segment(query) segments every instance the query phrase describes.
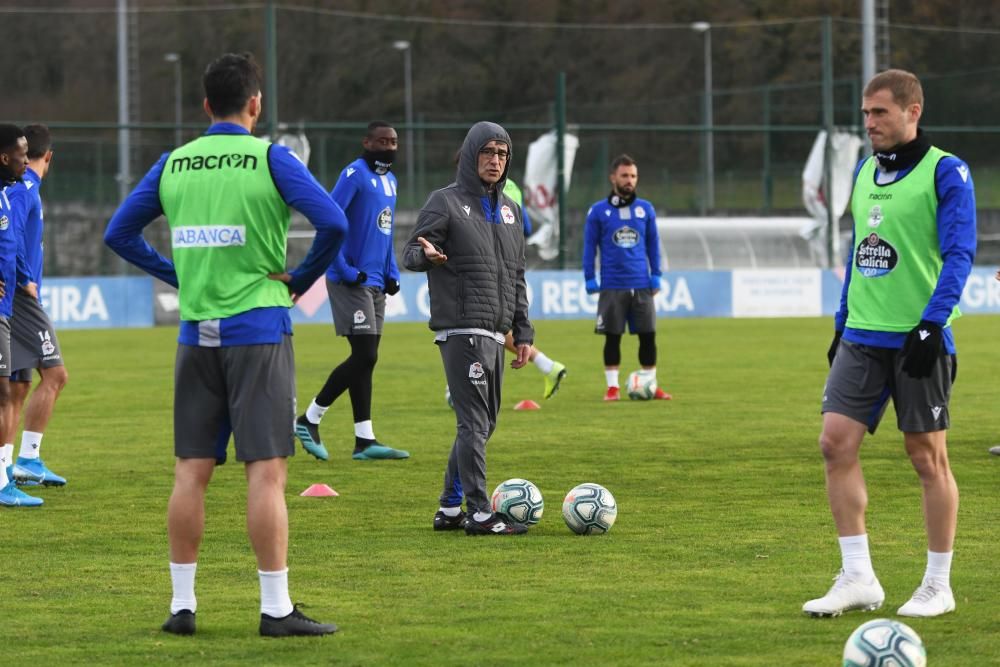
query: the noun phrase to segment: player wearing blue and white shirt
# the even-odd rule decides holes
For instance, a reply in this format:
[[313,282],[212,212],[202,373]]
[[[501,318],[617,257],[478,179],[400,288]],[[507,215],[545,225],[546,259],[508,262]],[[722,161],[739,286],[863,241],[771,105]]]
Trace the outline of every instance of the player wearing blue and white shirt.
[[[12,193],[10,187],[22,179],[28,164],[28,144],[21,127],[3,123],[0,127],[0,220],[0,428],[4,428],[13,418],[9,377],[11,372],[10,353],[10,337],[13,296],[18,274],[17,254],[19,230],[23,223],[20,218],[22,208],[19,203],[17,193]],[[39,506],[43,504],[42,499],[29,496],[16,487],[13,477],[13,445],[0,447],[0,506],[12,507],[19,506],[24,507]]]
[[355,436],[354,460],[409,458],[408,452],[390,447],[376,440],[371,420],[372,380],[384,320],[386,296],[399,292],[399,271],[393,251],[393,226],[397,195],[397,180],[390,170],[398,149],[398,134],[387,122],[373,120],[362,140],[363,154],[342,171],[331,195],[346,214],[350,228],[344,244],[326,273],[326,282],[336,333],[347,338],[351,351],[348,357],[332,371],[323,387],[296,422],[295,432],[307,451],[322,460],[327,460],[328,454],[319,434],[319,425],[325,413],[339,396],[348,390],[352,405]]
[[[594,204],[588,212],[584,234],[583,269],[588,294],[600,293],[595,332],[605,336],[604,359],[607,388],[604,400],[613,401],[620,399],[619,381],[620,347],[626,324],[631,332],[639,337],[639,363],[644,377],[656,382],[656,350],[655,335],[656,317],[654,297],[659,292],[661,277],[659,239],[654,208],[650,202],[636,197],[638,170],[636,162],[629,156],[624,154],[612,160],[609,178],[613,189],[608,198]],[[654,398],[667,401],[672,397],[657,386]],[[596,261],[600,257],[600,283],[597,278]]]
[[67,480],[48,469],[39,454],[44,432],[53,412],[55,403],[68,378],[55,330],[39,299],[43,268],[43,210],[40,192],[42,180],[47,175],[52,159],[51,134],[45,125],[28,125],[24,129],[28,145],[29,165],[22,182],[11,187],[22,208],[22,224],[18,249],[20,270],[14,299],[11,338],[12,353],[11,384],[13,419],[4,428],[4,446],[11,446],[16,435],[17,423],[31,388],[32,370],[37,368],[40,379],[24,410],[24,425],[19,453],[13,469],[14,475],[19,483],[62,486]]

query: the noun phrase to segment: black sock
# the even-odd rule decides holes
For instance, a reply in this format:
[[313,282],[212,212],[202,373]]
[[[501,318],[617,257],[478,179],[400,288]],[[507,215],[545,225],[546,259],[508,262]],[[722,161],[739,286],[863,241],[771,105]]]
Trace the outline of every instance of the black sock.
[[376,443],[376,439],[371,439],[363,438],[356,436],[355,441],[355,446],[354,453],[360,452],[372,445]]

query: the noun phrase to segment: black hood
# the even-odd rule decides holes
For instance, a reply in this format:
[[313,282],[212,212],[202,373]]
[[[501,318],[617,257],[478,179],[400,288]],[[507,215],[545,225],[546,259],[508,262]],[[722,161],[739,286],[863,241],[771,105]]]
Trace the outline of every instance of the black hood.
[[500,180],[496,185],[498,194],[503,191],[509,170],[509,166],[513,158],[513,147],[509,136],[505,129],[499,125],[491,122],[483,121],[475,124],[470,129],[463,143],[460,153],[456,176],[456,183],[461,189],[479,196],[487,195],[487,190],[480,178],[478,172],[478,153],[489,141],[496,141],[505,143],[510,153]]

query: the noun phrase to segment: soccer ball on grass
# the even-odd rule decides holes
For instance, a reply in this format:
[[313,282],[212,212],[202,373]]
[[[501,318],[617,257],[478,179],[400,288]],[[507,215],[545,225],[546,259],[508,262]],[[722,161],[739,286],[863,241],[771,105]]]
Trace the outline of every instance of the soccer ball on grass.
[[584,483],[573,488],[565,497],[562,509],[563,517],[568,527],[575,533],[583,535],[607,532],[615,522],[617,515],[617,506],[613,495],[603,486],[593,483]]
[[914,630],[905,624],[898,621],[887,619],[877,619],[862,624],[851,635],[845,644],[843,656],[843,667],[926,667],[926,651],[920,638]]
[[509,520],[527,525],[536,525],[543,515],[544,503],[542,495],[538,487],[528,480],[517,478],[513,478],[505,481],[498,485],[491,495],[491,502],[492,510],[503,515]]
[[650,400],[654,398],[658,387],[654,373],[642,370],[633,372],[628,376],[627,389],[627,393],[630,399],[635,400]]

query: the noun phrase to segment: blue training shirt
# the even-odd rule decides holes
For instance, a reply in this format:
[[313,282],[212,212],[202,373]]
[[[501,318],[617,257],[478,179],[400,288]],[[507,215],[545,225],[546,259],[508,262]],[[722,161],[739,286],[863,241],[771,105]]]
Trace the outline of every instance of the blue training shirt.
[[18,190],[21,184],[17,184],[5,186],[0,192],[0,279],[4,284],[4,295],[0,300],[0,315],[8,318],[12,316],[13,306],[13,298],[18,275],[18,239],[22,225],[23,207],[23,193]]
[[21,241],[18,251],[23,260],[23,275],[18,275],[18,285],[23,286],[34,282],[40,290],[42,281],[43,269],[43,260],[44,220],[42,200],[40,194],[40,190],[42,179],[30,166],[26,171],[22,182],[13,187],[24,189],[24,198],[20,200],[23,205],[23,223]]
[[600,258],[600,289],[636,289],[659,288],[661,272],[659,239],[654,208],[650,202],[637,197],[630,205],[619,207],[613,206],[605,199],[594,204],[588,211],[585,226],[583,256],[583,269],[585,280],[594,280],[596,276],[595,259]]
[[[343,213],[296,155],[285,147],[273,143],[268,152],[268,165],[277,190],[288,205],[302,213],[316,229],[316,235],[306,257],[298,267],[288,273],[293,277],[289,287],[296,294],[303,294],[329,265],[341,244],[347,229],[347,221]],[[177,276],[172,263],[148,244],[142,236],[142,229],[164,213],[159,198],[159,180],[169,153],[165,153],[156,163],[118,209],[110,221],[104,237],[107,245],[126,260],[167,283],[177,287]],[[283,336],[292,332],[289,310],[283,306],[254,309],[219,320],[219,338],[208,341],[200,340],[198,322],[181,321],[178,342],[186,345],[227,346],[280,343]],[[246,129],[235,123],[214,123],[205,134],[250,134]]]
[[[976,207],[973,181],[967,163],[954,156],[946,156],[938,162],[935,172],[935,187],[938,199],[936,220],[940,251],[943,263],[936,287],[920,319],[944,325],[955,306],[959,303],[964,286],[971,270],[976,248]],[[848,316],[847,298],[854,252],[847,258],[845,277],[838,311],[835,315],[835,329],[843,332],[843,339],[859,344],[894,349],[901,349],[909,332],[882,332],[845,327]],[[913,167],[897,171],[894,178],[877,167],[874,177],[880,185],[898,181],[911,171]],[[953,355],[956,351],[952,328],[948,326],[942,330],[946,352]],[[854,174],[855,183],[865,158],[856,167]],[[856,245],[852,233],[851,249]]]
[[397,179],[391,171],[381,175],[373,172],[363,158],[358,158],[343,169],[330,195],[344,212],[349,225],[347,238],[326,273],[327,278],[334,282],[355,283],[360,270],[368,275],[363,285],[384,288],[387,280],[399,281],[399,271],[393,249],[393,227],[397,197]]

